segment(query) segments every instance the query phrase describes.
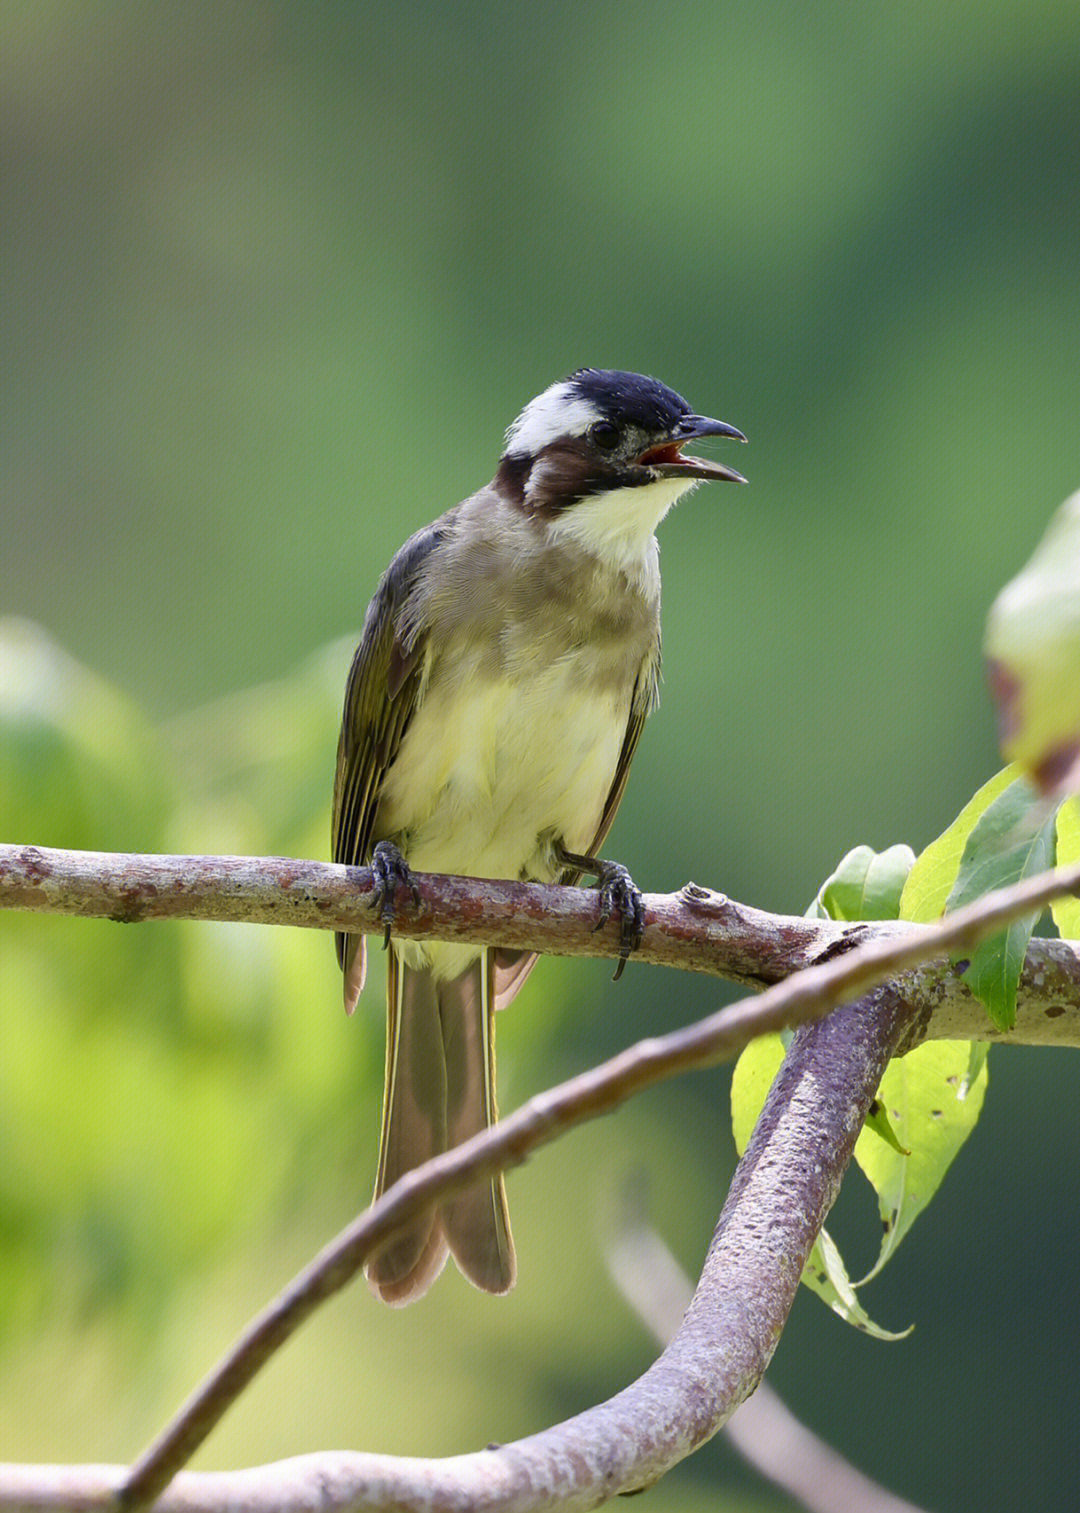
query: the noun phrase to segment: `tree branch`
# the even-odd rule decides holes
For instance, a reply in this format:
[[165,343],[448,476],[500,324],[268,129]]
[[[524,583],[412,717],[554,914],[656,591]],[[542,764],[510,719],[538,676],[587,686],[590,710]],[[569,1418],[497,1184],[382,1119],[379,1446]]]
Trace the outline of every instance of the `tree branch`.
[[[433,1461],[349,1453],[309,1456],[237,1473],[182,1473],[159,1503],[160,1513],[210,1513],[228,1506],[250,1510],[332,1509],[483,1510],[585,1509],[652,1483],[712,1435],[757,1383],[777,1343],[815,1237],[838,1191],[858,1133],[885,1066],[915,1022],[916,1011],[889,988],[880,988],[867,999],[799,1031],[766,1103],[725,1203],[691,1306],[669,1347],[643,1376],[610,1400],[532,1437],[474,1454]],[[0,1509],[108,1508],[119,1493],[131,1507],[153,1497],[166,1470],[165,1460],[151,1451],[124,1486],[119,1468],[0,1468]],[[352,1229],[395,1201],[412,1179],[405,1179]],[[437,1167],[459,1156],[454,1151],[418,1171],[417,1192]],[[478,1149],[520,1116],[458,1149]],[[562,1089],[545,1097],[557,1103]]]
[[[285,858],[134,855],[60,850],[34,846],[0,845],[0,908],[107,918],[126,923],[152,919],[182,918],[372,931],[370,870]],[[858,940],[922,939],[926,927],[895,922],[852,925],[765,913],[691,883],[674,895],[645,894],[646,929],[634,960],[720,976],[754,987],[778,982],[812,964],[858,929]],[[620,948],[618,920],[596,932],[597,894],[587,889],[416,874],[423,902],[417,911],[403,889],[394,931],[405,938],[485,943],[558,955],[616,957]],[[1016,1025],[1008,1033],[995,1029],[955,968],[924,969],[905,989],[922,1004],[926,1037],[1080,1046],[1080,950],[1071,941],[1034,939],[1020,984]],[[1035,891],[1028,907],[1043,907],[1051,895]]]
[[[806,1426],[787,1407],[767,1379],[760,1382],[752,1396],[743,1402],[723,1427],[728,1441],[757,1472],[784,1490],[811,1513],[921,1513],[920,1509],[872,1480]],[[662,1347],[675,1335],[693,1294],[693,1286],[666,1244],[642,1213],[631,1211],[624,1215],[608,1247],[609,1266],[616,1285]]]
[[[617,1106],[634,1093],[682,1070],[713,1064],[734,1054],[756,1035],[820,1018],[837,1004],[946,948],[969,945],[1035,903],[1080,885],[1079,865],[1038,877],[990,895],[931,927],[889,939],[873,940],[768,989],[758,1000],[745,1000],[684,1029],[641,1042],[603,1064],[536,1097],[495,1126],[409,1173],[339,1235],[247,1329],[239,1342],[135,1466],[126,1490],[133,1501],[149,1500],[188,1459],[262,1365],[323,1300],[345,1287],[370,1255],[391,1238],[419,1211],[497,1170],[520,1164],[532,1150],[557,1137],[561,1132]],[[921,1010],[912,1000],[912,1032]]]
[[[693,1305],[672,1345],[643,1378],[615,1398],[564,1425],[511,1447],[441,1463],[389,1462],[379,1457],[335,1457],[329,1464],[350,1478],[359,1465],[364,1487],[347,1491],[343,1506],[461,1507],[463,1491],[470,1506],[540,1507],[556,1493],[568,1506],[589,1507],[618,1491],[648,1484],[710,1434],[753,1388],[775,1346],[805,1259],[836,1191],[870,1098],[891,1053],[924,1034],[932,1006],[895,985],[877,991],[862,1015],[851,1009],[801,1031],[787,1060],[738,1171]],[[355,1221],[261,1314],[122,1484],[108,1477],[109,1496],[141,1506],[166,1486],[269,1356],[323,1300],[344,1287],[371,1253],[394,1236],[415,1212],[497,1170],[520,1163],[531,1150],[675,1072],[724,1060],[756,1034],[822,1018],[833,1006],[945,951],[968,947],[1015,917],[1080,886],[1080,865],[1048,873],[989,896],[935,925],[878,936],[772,987],[756,1001],[747,1000],[675,1033],[640,1043],[610,1061],[530,1101],[502,1123],[412,1172]],[[14,848],[32,875],[20,901],[57,887],[53,858],[34,848]],[[186,1496],[200,1481],[188,1475],[173,1507],[207,1506]],[[711,902],[686,889],[679,901],[691,909]],[[284,1507],[288,1493],[275,1479],[273,1506]],[[326,1490],[327,1458],[317,1457],[319,1485]],[[11,1506],[50,1506],[20,1493]],[[838,942],[840,951],[863,934],[858,927]],[[67,1506],[82,1495],[68,1485]],[[404,1488],[402,1466],[414,1479]]]

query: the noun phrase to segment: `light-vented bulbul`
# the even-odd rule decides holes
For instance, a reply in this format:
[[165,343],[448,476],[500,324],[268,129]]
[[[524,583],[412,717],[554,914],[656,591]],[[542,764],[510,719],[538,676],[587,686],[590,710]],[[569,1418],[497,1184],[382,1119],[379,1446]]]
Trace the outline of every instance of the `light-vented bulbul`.
[[[386,1073],[376,1197],[414,1167],[495,1121],[494,1011],[510,1002],[534,964],[536,955],[471,945],[390,939],[395,887],[415,871],[572,883],[587,871],[600,878],[601,913],[622,912],[624,958],[641,934],[641,897],[624,868],[596,857],[617,810],[644,721],[656,703],[660,666],[660,579],[655,529],[679,497],[701,480],[745,481],[732,468],[685,452],[684,445],[702,436],[746,440],[734,426],[696,414],[677,393],[654,379],[623,371],[582,369],[533,398],[510,427],[493,481],[412,536],[391,561],[368,608],[346,691],[334,789],[333,860],[376,869],[375,901],[389,940]],[[451,1254],[469,1281],[493,1294],[509,1291],[517,1271],[502,1179],[498,1175],[432,1209],[373,1258],[366,1272],[373,1291],[389,1304],[404,1304],[424,1294]],[[347,1009],[354,1007],[366,974],[364,936],[338,936]]]

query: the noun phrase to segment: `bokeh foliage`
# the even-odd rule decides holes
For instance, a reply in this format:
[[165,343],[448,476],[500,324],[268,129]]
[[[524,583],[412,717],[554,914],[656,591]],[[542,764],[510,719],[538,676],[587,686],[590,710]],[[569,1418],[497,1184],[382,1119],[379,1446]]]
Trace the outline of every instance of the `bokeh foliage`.
[[[536,390],[582,362],[648,370],[747,432],[750,490],[702,492],[664,524],[666,670],[662,708],[645,737],[611,847],[649,889],[696,878],[765,907],[799,912],[852,844],[924,846],[998,765],[979,659],[985,610],[1077,480],[1080,15],[1071,0],[956,5],[503,5],[47,0],[0,7],[6,385],[0,413],[0,609],[46,626],[4,640],[0,828],[3,838],[103,848],[326,854],[328,794],[347,647],[379,572],[403,537],[491,474],[502,428]],[[373,1164],[382,1051],[377,982],[362,1020],[344,1022],[329,940],[302,931],[0,919],[0,1386],[0,1456],[58,1458],[129,1456],[257,1304],[366,1196]],[[1078,1493],[1067,1413],[1045,1408],[1076,1390],[1068,1342],[1080,1320],[1067,1264],[1080,1241],[1072,1151],[1070,1057],[1017,1053],[998,1058],[984,1116],[945,1189],[873,1296],[874,1316],[917,1332],[896,1347],[851,1338],[809,1299],[798,1306],[773,1373],[798,1409],[884,1480],[931,1505],[977,1509],[1021,1500],[1037,1463],[1046,1509],[1073,1509]],[[424,1455],[512,1437],[613,1390],[650,1352],[605,1276],[598,1233],[611,1189],[639,1164],[653,1174],[655,1217],[691,1268],[701,1253],[731,1159],[721,1073],[652,1094],[510,1179],[523,1281],[494,1305],[447,1277],[423,1309],[388,1315],[356,1288],[289,1350],[206,1450],[204,1465],[348,1444]],[[637,968],[613,991],[603,967],[545,962],[499,1030],[504,1106],[635,1036],[715,1006],[716,988]],[[737,1474],[713,1448],[658,1493],[673,1508]]]

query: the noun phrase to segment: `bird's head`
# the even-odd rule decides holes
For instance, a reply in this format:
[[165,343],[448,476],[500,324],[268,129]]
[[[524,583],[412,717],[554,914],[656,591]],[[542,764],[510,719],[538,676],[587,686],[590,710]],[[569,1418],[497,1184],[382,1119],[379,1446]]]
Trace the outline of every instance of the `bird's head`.
[[560,536],[573,536],[596,554],[624,564],[644,553],[657,525],[681,494],[706,479],[745,483],[743,476],[723,463],[684,452],[687,442],[714,436],[745,442],[745,436],[733,426],[695,413],[680,395],[655,379],[624,371],[584,368],[551,386],[529,403],[507,431],[505,450],[494,482],[497,488],[532,514],[551,520]]

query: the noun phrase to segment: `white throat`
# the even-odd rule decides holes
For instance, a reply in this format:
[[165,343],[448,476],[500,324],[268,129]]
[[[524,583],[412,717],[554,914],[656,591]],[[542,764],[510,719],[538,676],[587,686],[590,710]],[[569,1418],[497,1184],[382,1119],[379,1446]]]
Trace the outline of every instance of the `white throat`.
[[608,565],[635,577],[655,571],[658,549],[654,534],[657,527],[681,495],[695,485],[697,479],[663,478],[647,484],[622,488],[586,497],[563,510],[550,526],[551,539],[575,543]]

